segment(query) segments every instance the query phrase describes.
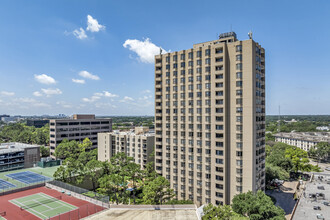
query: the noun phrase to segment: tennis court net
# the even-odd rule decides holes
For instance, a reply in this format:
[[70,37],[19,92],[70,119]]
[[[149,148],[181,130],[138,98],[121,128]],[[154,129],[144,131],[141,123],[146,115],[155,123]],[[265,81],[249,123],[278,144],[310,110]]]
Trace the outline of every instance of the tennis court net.
[[6,211],[2,211],[4,212],[0,212],[0,216],[6,216]]
[[21,206],[20,208],[21,210],[25,210],[38,206],[49,203],[58,201],[62,199],[62,196],[57,196],[59,197],[55,197],[47,199],[46,199],[39,201],[37,201],[33,203],[26,205]]

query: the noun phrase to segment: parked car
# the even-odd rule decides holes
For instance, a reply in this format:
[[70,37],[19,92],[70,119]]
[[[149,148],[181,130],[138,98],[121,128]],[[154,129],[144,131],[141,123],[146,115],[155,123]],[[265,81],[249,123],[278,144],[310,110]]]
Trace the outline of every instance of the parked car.
[[327,206],[330,206],[330,202],[324,201],[323,204]]
[[316,215],[317,219],[321,219],[324,220],[325,219],[323,215],[322,214],[318,214]]
[[317,189],[321,190],[325,190],[324,186],[317,186]]
[[313,209],[316,210],[321,210],[321,207],[319,206],[313,206]]
[[283,184],[284,182],[284,180],[273,179],[271,182],[271,184],[279,186]]

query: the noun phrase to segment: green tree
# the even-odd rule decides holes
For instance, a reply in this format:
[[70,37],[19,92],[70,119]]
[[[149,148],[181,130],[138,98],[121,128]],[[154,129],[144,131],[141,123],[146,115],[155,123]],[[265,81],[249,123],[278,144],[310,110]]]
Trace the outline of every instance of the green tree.
[[139,165],[133,162],[131,162],[126,166],[124,171],[126,176],[128,177],[129,181],[131,181],[132,185],[133,191],[132,190],[134,204],[136,203],[136,199],[137,183],[139,179],[142,179],[142,174],[143,174],[141,170]]
[[202,218],[204,220],[228,220],[249,219],[246,217],[244,217],[238,214],[233,211],[230,205],[223,205],[215,206],[211,203],[206,206],[204,206],[203,211],[204,214]]
[[241,215],[248,217],[252,220],[285,220],[285,213],[283,209],[274,205],[270,197],[267,196],[263,191],[259,190],[256,194],[250,191],[246,193],[242,193],[234,196],[232,203],[232,207],[233,211]]
[[169,181],[165,178],[161,176],[159,176],[154,179],[148,182],[145,182],[145,184],[143,188],[143,200],[145,204],[162,204],[167,201],[171,200],[174,196],[173,189],[170,189],[170,185]]
[[268,163],[266,163],[266,183],[268,183],[272,181],[274,179],[289,180],[290,175],[289,174],[287,171],[282,168],[278,166],[273,165]]
[[41,157],[49,157],[50,155],[50,148],[49,147],[41,146],[40,147],[40,151]]
[[101,175],[102,174],[100,168],[101,170],[101,162],[95,159],[88,161],[85,165],[84,167],[83,165],[82,172],[79,174],[82,175],[86,178],[92,182],[93,189],[94,193],[96,189],[96,184],[98,180],[98,179]]
[[66,182],[69,177],[69,175],[67,169],[63,166],[61,166],[58,168],[57,169],[53,175],[53,176],[56,180],[60,180],[61,181]]
[[65,139],[56,147],[55,152],[55,156],[60,159],[63,159],[71,157],[75,159],[77,159],[83,150],[78,143],[79,142],[73,141],[75,140],[70,141],[66,139]]
[[330,154],[330,143],[326,142],[320,142],[309,150],[308,154],[312,157],[318,160],[316,161],[319,162],[322,160],[327,160]]
[[285,157],[291,159],[293,167],[293,171],[297,173],[299,170],[302,171],[309,171],[305,169],[309,166],[308,165],[309,161],[307,152],[297,147],[291,146],[285,149]]

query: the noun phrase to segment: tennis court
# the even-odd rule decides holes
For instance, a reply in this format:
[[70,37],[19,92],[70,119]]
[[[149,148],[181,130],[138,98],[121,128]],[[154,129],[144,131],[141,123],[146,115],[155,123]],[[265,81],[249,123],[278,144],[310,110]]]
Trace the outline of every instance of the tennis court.
[[0,179],[0,192],[2,190],[17,187],[15,185],[8,182],[4,180]]
[[23,171],[25,172],[21,172],[8,174],[6,176],[21,182],[26,184],[30,184],[39,182],[43,182],[52,179],[50,178],[45,176],[29,171]]
[[72,210],[77,209],[79,208],[75,206],[70,204],[63,201],[61,201],[61,196],[57,197],[53,197],[43,193],[38,193],[36,194],[31,195],[23,197],[22,197],[15,199],[9,201],[19,207],[20,207],[21,211],[25,210],[29,212],[42,219],[50,219],[48,218],[64,213],[69,212]]

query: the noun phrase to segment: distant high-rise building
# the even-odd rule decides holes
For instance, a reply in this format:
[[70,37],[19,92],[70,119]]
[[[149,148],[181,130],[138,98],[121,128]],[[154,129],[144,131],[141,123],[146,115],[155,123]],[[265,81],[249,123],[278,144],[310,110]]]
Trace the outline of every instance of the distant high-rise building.
[[55,148],[65,139],[71,140],[75,140],[81,143],[85,138],[89,138],[89,139],[93,144],[93,148],[97,148],[97,134],[101,132],[112,132],[112,119],[99,119],[95,118],[95,115],[73,115],[73,119],[53,119],[49,120],[50,126],[50,152],[52,157],[56,156],[55,155]]
[[155,168],[157,172],[167,178],[179,199],[189,199],[198,204],[210,203],[217,204],[229,204],[234,195],[242,192],[264,190],[265,186],[265,50],[252,39],[252,33],[249,40],[239,41],[234,32],[220,34],[218,40],[195,44],[192,49],[183,50],[155,56]]
[[154,161],[154,157],[152,155],[154,148],[155,137],[153,132],[150,132],[148,128],[144,127],[136,127],[134,131],[124,132],[115,131],[106,133],[98,133],[98,160],[103,161],[110,161],[111,157],[118,153],[123,152],[128,156],[133,158],[135,163],[139,164],[141,166],[141,170],[145,168],[147,163]]

